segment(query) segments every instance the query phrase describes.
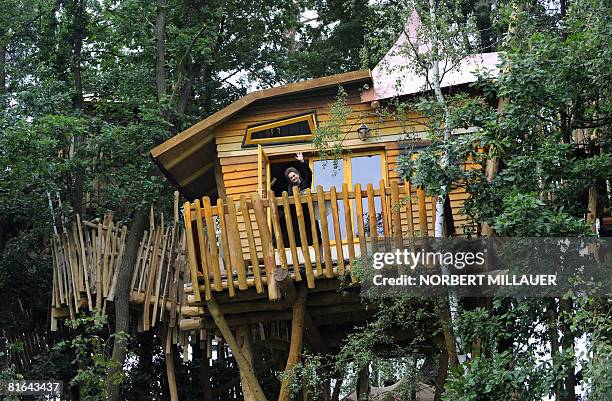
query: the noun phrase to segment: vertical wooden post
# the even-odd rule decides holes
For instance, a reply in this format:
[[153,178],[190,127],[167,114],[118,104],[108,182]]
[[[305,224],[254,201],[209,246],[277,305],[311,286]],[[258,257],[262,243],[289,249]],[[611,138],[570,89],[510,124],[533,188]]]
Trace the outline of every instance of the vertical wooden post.
[[364,221],[363,212],[362,193],[360,184],[356,184],[354,188],[355,197],[356,213],[357,224],[359,241],[360,247],[360,254],[362,257],[366,255],[367,249],[365,235]]
[[174,356],[173,347],[170,341],[169,335],[167,329],[163,328],[161,338],[163,345],[164,343],[165,354],[164,356],[169,387],[170,399],[172,401],[178,401],[178,393],[175,374],[174,363]]
[[[251,334],[249,326],[246,325],[237,327],[236,333],[237,341],[243,355],[253,371],[254,371],[253,362],[252,341]],[[244,372],[240,369],[240,376],[243,395],[244,401],[255,401],[254,395],[249,387],[247,379]]]
[[254,401],[267,401],[265,396],[256,378],[252,367],[247,359],[243,354],[240,347],[229,326],[216,301],[213,296],[212,300],[207,301],[207,306],[214,321],[232,351],[241,373],[244,377],[245,382],[248,383]]
[[372,242],[376,241],[378,236],[377,227],[377,215],[375,207],[374,194],[373,184],[369,183],[367,186],[368,212],[370,234],[370,238]]
[[[306,189],[305,193],[306,201],[306,206],[309,212],[311,231],[315,258],[316,270],[316,275],[318,276],[322,275],[322,261],[324,258],[323,253],[322,255],[323,243],[319,244],[317,232],[317,223],[315,211],[313,203],[313,198],[310,189]],[[322,243],[326,240],[322,237]],[[323,233],[323,228],[321,225],[321,230]],[[317,204],[320,204],[319,200]],[[319,209],[317,208],[317,214]]]
[[278,401],[289,401],[289,393],[288,388],[290,383],[289,378],[289,374],[298,361],[302,350],[304,322],[305,309],[307,293],[307,288],[302,284],[299,289],[297,297],[293,307],[290,348],[289,349],[289,354],[285,368],[285,377],[282,381]]
[[[186,235],[188,260],[189,266],[191,273],[192,284],[194,297],[196,302],[200,302],[201,298],[199,288],[197,276],[197,269],[198,271],[195,249],[195,242],[193,236],[191,216],[191,205],[189,202],[185,202],[184,207],[185,235]],[[200,235],[202,233],[197,233]]]
[[216,291],[221,291],[223,290],[221,273],[219,263],[219,253],[217,243],[215,228],[215,224],[212,213],[212,206],[209,197],[202,197],[202,207],[204,212],[208,237],[208,242],[210,246],[210,257],[212,269],[213,270],[214,286]]
[[309,288],[314,288],[314,276],[310,256],[305,225],[302,202],[298,188],[294,185],[293,190],[293,196],[300,237],[301,247],[304,260],[307,282]]
[[264,258],[264,266],[266,273],[269,298],[271,300],[278,300],[280,297],[276,286],[276,282],[272,279],[276,265],[274,255],[274,251],[271,239],[271,235],[269,227],[268,228],[267,218],[261,198],[258,194],[251,194],[251,198],[256,219],[261,239]]
[[337,196],[335,185],[330,188],[330,198],[331,203],[332,219],[336,249],[337,256],[338,272],[340,275],[344,274],[344,259],[342,239],[342,234],[340,228],[340,223],[338,211]]
[[238,286],[240,290],[246,290],[248,287],[246,273],[246,269],[244,261],[245,259],[242,250],[242,246],[239,233],[236,208],[234,199],[230,196],[227,200],[228,217],[227,226],[228,241],[230,242],[230,254],[232,267],[236,266],[238,281]]
[[318,202],[319,218],[321,227],[322,235],[323,248],[325,259],[325,276],[329,278],[333,277],[333,272],[332,267],[333,261],[332,261],[329,236],[329,230],[327,218],[323,187],[319,184],[317,187],[317,198]]
[[406,199],[406,207],[405,209],[407,218],[408,228],[408,236],[412,238],[414,235],[413,212],[412,204],[411,187],[409,181],[404,181],[404,190]]
[[256,289],[257,293],[263,293],[263,288],[259,263],[254,235],[252,227],[250,215],[247,203],[246,197],[244,194],[240,196],[240,206],[243,218],[248,241],[249,251],[249,255],[251,262],[253,275],[254,275]]
[[280,262],[283,269],[288,269],[288,265],[284,242],[283,235],[280,224],[280,220],[278,212],[278,207],[276,199],[274,192],[271,189],[268,193],[269,206],[271,213],[271,218],[273,225],[276,241],[276,246],[278,250]]
[[351,210],[349,198],[349,190],[348,185],[344,182],[342,190],[342,195],[344,210],[344,217],[348,249],[349,259],[352,268],[353,259],[355,258],[355,252],[353,240],[354,235],[353,232],[353,225],[351,215]]
[[300,272],[299,263],[299,259],[297,251],[297,247],[295,238],[295,234],[293,228],[293,224],[291,214],[291,210],[287,191],[283,191],[282,196],[282,201],[285,218],[286,226],[288,237],[295,277],[295,280],[299,282],[302,280]]
[[391,183],[391,205],[390,210],[392,218],[391,217],[392,225],[392,231],[394,239],[394,246],[397,248],[401,247],[402,243],[401,224],[400,208],[399,193],[399,189],[398,182],[394,180]]
[[102,294],[103,296],[102,287],[102,271],[101,260],[102,256],[101,249],[103,246],[102,237],[102,223],[98,223],[97,245],[96,270],[96,311],[101,313],[102,307]]
[[428,226],[426,210],[426,205],[425,192],[422,188],[417,189],[418,207],[419,223],[420,237],[426,237],[429,235],[428,230]]
[[227,286],[229,295],[231,297],[235,296],[235,293],[233,279],[233,269],[230,251],[230,245],[226,227],[226,222],[223,198],[217,198],[217,214],[219,219],[220,247],[223,251],[223,258],[225,270]]

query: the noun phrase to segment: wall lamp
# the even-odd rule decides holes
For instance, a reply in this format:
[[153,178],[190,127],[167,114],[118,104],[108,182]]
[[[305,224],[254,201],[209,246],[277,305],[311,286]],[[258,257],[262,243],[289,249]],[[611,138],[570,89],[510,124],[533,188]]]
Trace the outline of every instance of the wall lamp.
[[369,140],[370,134],[370,129],[366,124],[362,124],[358,127],[357,131],[359,138],[363,141],[367,141],[368,138]]

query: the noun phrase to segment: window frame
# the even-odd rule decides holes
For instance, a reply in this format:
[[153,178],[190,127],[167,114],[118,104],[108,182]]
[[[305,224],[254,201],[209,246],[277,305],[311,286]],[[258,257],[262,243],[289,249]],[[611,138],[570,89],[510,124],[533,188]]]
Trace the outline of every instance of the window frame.
[[[388,182],[388,176],[386,154],[386,149],[373,149],[375,150],[357,151],[346,152],[342,157],[343,169],[343,183],[347,183],[349,190],[353,190],[354,186],[352,180],[352,163],[351,159],[355,157],[373,156],[377,155],[381,156],[381,169],[382,175],[381,179],[385,181],[385,186]],[[316,188],[314,184],[314,178],[316,174],[314,167],[314,162],[322,160],[320,156],[317,156],[309,158],[309,165],[313,174],[313,181],[311,187],[311,191],[315,192]],[[379,182],[371,183],[376,186]],[[341,187],[336,189],[341,191]]]
[[[388,183],[387,158],[386,149],[381,148],[379,149],[373,149],[362,151],[353,151],[344,153],[342,157],[343,169],[343,183],[347,183],[349,191],[354,191],[354,185],[352,181],[352,157],[376,156],[377,155],[381,157],[381,172],[382,176],[380,179],[384,181],[386,187]],[[357,244],[359,240],[358,235],[354,229],[355,224],[354,217],[356,209],[355,199],[350,199],[349,204],[351,220],[351,224],[353,228],[353,242]],[[309,159],[309,165],[313,174],[313,178],[310,191],[315,192],[316,188],[315,182],[316,172],[314,168],[314,162],[322,160],[320,156],[316,156]],[[381,207],[387,209],[387,205],[383,202],[381,202]],[[348,244],[348,240],[343,238],[342,240],[342,244]],[[330,241],[330,245],[336,245],[336,239]],[[375,187],[380,181],[376,183],[372,183]],[[339,191],[342,191],[342,188],[335,188]],[[362,187],[363,191],[367,187]]]
[[[318,125],[316,111],[311,111],[301,114],[287,117],[262,123],[254,124],[247,127],[244,136],[242,146],[243,148],[259,146],[275,144],[273,145],[290,144],[309,141],[313,139]],[[308,123],[311,133],[299,135],[272,138],[254,139],[252,137],[253,133],[265,130],[283,126],[304,121]]]

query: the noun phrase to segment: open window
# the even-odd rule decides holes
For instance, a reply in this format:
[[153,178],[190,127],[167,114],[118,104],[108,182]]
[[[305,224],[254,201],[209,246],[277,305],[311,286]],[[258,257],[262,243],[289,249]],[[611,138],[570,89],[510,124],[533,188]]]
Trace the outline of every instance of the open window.
[[313,139],[317,127],[316,112],[311,112],[268,122],[255,124],[247,127],[242,147],[251,147],[261,145],[281,144],[308,141]]

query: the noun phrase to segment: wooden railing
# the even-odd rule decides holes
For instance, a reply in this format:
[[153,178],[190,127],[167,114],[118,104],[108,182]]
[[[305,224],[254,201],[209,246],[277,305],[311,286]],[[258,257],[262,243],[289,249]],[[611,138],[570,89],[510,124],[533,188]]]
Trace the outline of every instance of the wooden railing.
[[[57,318],[66,317],[74,318],[82,308],[94,312],[105,312],[109,301],[114,301],[119,271],[124,254],[128,227],[113,222],[112,213],[108,213],[103,219],[91,222],[82,221],[77,214],[76,222],[69,227],[63,226],[52,237],[53,279],[52,288],[51,329],[57,330]],[[151,212],[149,227],[144,233],[138,249],[136,262],[133,267],[130,285],[130,301],[134,304],[142,305],[142,312],[138,317],[138,330],[147,330],[158,322],[164,322],[168,328],[178,328],[177,322],[183,302],[184,280],[189,280],[185,259],[185,235],[178,217],[178,194],[175,194],[175,221],[168,225],[164,223],[163,217],[156,223]]]
[[[273,275],[276,268],[288,269],[294,281],[306,280],[308,288],[314,288],[316,279],[333,277],[349,273],[353,259],[367,252],[367,243],[383,237],[398,239],[428,234],[425,193],[421,190],[411,191],[410,184],[393,181],[387,184],[382,179],[376,188],[371,184],[349,188],[346,184],[339,190],[333,187],[326,191],[319,185],[312,194],[309,189],[301,195],[295,186],[292,194],[284,193],[278,198],[270,191],[265,200],[257,193],[233,198],[219,199],[214,207],[208,197],[185,203],[184,208],[188,264],[191,272],[193,301],[200,302],[203,296],[208,301],[214,292],[228,291],[230,297],[253,286],[258,293],[267,292],[270,300],[280,299]],[[311,230],[312,238],[310,245],[307,239],[307,230]],[[321,243],[318,238],[316,225],[320,227]],[[305,216],[310,216],[310,222],[305,221]],[[297,216],[297,225],[292,221]]]

